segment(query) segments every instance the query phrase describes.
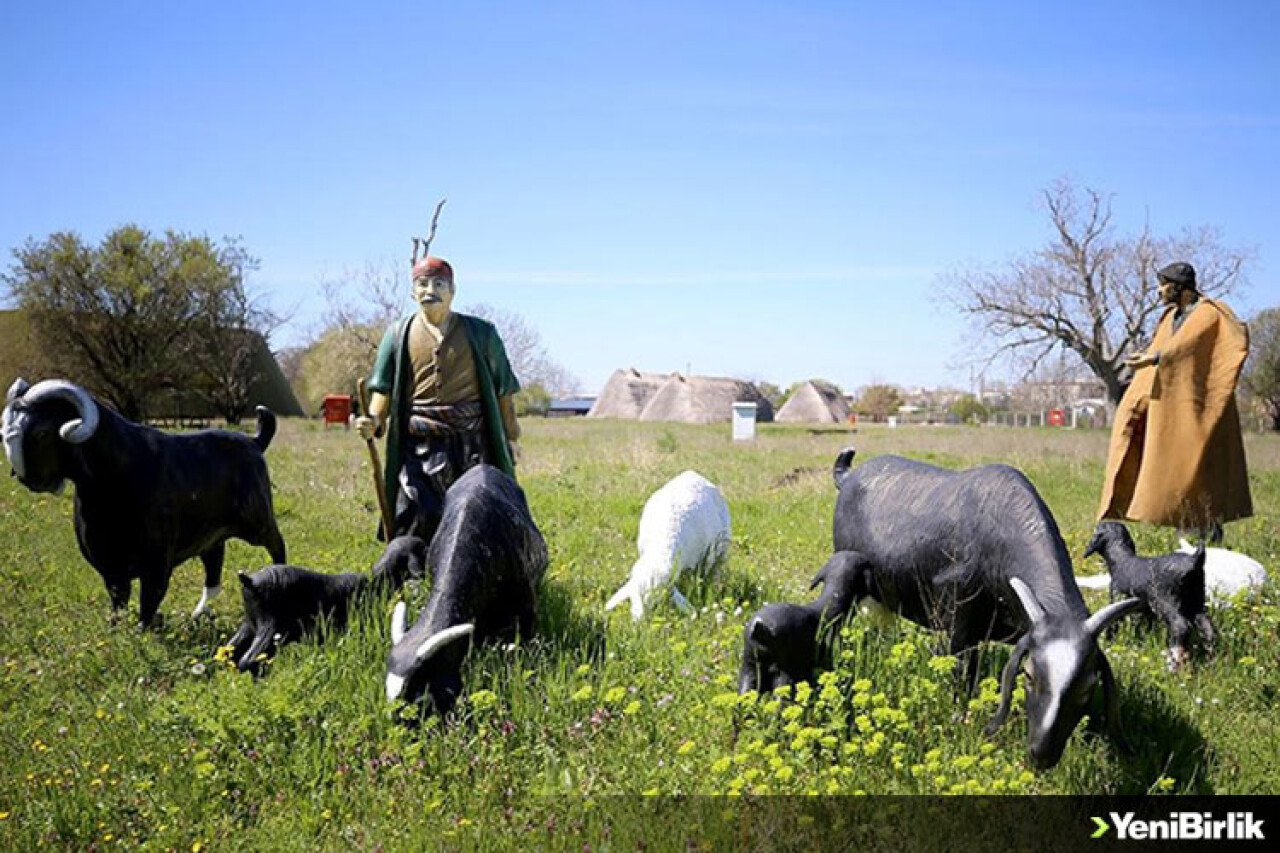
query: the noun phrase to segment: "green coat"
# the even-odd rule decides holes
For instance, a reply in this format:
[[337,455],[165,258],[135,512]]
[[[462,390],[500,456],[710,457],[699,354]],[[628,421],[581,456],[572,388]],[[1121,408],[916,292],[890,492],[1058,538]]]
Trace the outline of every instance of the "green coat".
[[[410,324],[415,312],[388,328],[380,345],[372,374],[368,383],[368,390],[391,397],[387,425],[386,457],[384,471],[384,490],[390,507],[394,508],[399,487],[398,478],[403,456],[403,437],[412,403],[412,372],[408,355],[408,337]],[[502,342],[493,324],[478,317],[455,312],[471,345],[480,391],[483,416],[492,463],[509,475],[515,476],[514,465],[498,402],[499,397],[515,394],[521,387],[511,368]]]

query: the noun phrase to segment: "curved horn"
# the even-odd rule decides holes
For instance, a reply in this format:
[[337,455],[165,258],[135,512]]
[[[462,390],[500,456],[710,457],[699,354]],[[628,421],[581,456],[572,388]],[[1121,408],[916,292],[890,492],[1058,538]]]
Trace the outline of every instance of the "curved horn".
[[474,630],[474,623],[468,623],[448,628],[438,632],[424,641],[415,654],[415,659],[420,662],[432,656],[441,648],[459,638],[473,634]]
[[1002,726],[1007,718],[1010,708],[1018,671],[1030,648],[1031,640],[1030,634],[1025,634],[1016,644],[1002,673],[1000,701],[996,713],[984,729],[985,736],[989,738]]
[[407,622],[406,617],[407,609],[407,605],[405,601],[401,600],[396,605],[393,611],[391,626],[391,638],[394,645],[398,645],[405,635],[407,631]]
[[1096,637],[1114,622],[1129,612],[1142,607],[1142,602],[1136,598],[1130,598],[1110,604],[1089,617],[1084,624],[1085,631],[1091,636]]
[[79,417],[68,421],[60,429],[60,436],[69,443],[80,444],[88,440],[96,431],[99,421],[99,413],[97,404],[85,390],[69,382],[62,380],[45,380],[31,387],[24,397],[25,404],[32,405],[45,400],[61,399],[71,403],[76,407]]
[[1011,586],[1018,597],[1031,625],[1036,625],[1044,619],[1044,611],[1031,590],[1021,579],[1015,577],[1010,579]]
[[31,386],[23,377],[17,377],[8,389],[5,402],[10,403],[16,399],[23,396]]

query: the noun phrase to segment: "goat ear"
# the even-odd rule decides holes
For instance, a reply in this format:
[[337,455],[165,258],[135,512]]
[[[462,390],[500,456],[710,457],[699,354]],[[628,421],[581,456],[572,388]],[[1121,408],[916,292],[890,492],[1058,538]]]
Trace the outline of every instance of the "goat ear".
[[751,639],[766,646],[771,645],[775,638],[773,633],[763,620],[757,617],[752,621],[749,631],[749,635]]
[[394,645],[398,645],[404,637],[407,632],[407,603],[402,600],[396,603],[392,616],[391,627],[391,638]]
[[430,637],[421,644],[415,653],[415,660],[421,662],[429,658],[443,648],[461,639],[469,637],[474,633],[474,623],[467,623],[442,630]]
[[244,591],[252,595],[256,595],[257,591],[255,584],[255,579],[248,573],[242,571],[237,573],[237,577],[242,585]]
[[1110,604],[1091,616],[1084,624],[1084,629],[1088,634],[1096,639],[1109,626],[1127,613],[1139,609],[1143,604],[1138,598],[1130,598]]
[[1010,585],[1016,594],[1031,625],[1039,624],[1044,618],[1044,611],[1029,586],[1019,578],[1013,576],[1010,580]]
[[827,579],[828,568],[830,564],[829,562],[819,570],[812,579],[809,588],[811,590],[816,589],[820,584],[824,584]]

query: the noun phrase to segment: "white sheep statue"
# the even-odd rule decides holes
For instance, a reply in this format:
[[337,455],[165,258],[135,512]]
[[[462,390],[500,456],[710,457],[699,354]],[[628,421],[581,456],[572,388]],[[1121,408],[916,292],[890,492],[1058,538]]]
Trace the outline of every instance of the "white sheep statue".
[[[1251,594],[1262,586],[1267,581],[1267,571],[1259,562],[1244,554],[1219,547],[1205,548],[1205,579],[1206,593],[1211,604],[1226,605],[1238,593],[1245,589]],[[1185,553],[1194,553],[1195,547],[1185,539],[1181,539],[1178,551]]]
[[629,601],[633,620],[640,620],[651,597],[659,588],[670,586],[673,603],[685,613],[694,610],[675,585],[684,571],[711,572],[726,558],[731,534],[729,508],[719,488],[692,470],[681,473],[651,495],[643,509],[637,539],[638,556],[627,581],[607,602],[604,610],[609,611],[624,601]]

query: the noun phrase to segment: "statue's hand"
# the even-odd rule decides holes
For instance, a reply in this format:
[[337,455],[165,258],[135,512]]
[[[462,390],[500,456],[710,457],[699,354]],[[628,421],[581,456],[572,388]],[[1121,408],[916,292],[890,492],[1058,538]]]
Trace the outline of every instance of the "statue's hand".
[[358,433],[363,440],[367,441],[372,439],[376,436],[378,424],[374,418],[362,416],[355,419],[355,427]]
[[1140,353],[1129,356],[1124,360],[1124,364],[1134,370],[1136,370],[1154,365],[1158,360],[1158,355],[1150,353]]

